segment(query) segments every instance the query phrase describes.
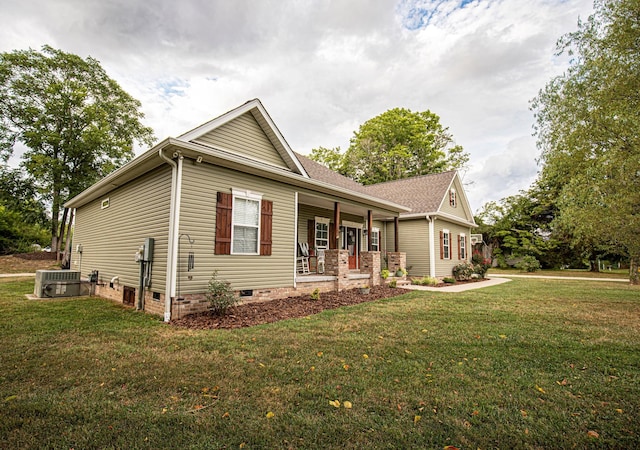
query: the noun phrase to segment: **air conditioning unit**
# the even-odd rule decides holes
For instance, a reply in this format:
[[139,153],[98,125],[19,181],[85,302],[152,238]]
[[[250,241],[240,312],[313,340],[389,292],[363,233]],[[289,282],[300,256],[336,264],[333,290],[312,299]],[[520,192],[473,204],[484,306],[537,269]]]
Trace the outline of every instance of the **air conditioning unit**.
[[34,291],[34,295],[39,298],[66,297],[75,296],[79,296],[81,283],[80,276],[80,272],[67,270],[37,270]]

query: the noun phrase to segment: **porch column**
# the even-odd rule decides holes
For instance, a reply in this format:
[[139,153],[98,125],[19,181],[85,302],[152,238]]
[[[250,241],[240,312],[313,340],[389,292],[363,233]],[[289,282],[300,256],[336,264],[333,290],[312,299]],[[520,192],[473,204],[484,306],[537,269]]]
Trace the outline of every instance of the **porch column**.
[[399,217],[397,216],[395,217],[394,218],[394,252],[399,252]]
[[372,225],[373,227],[372,211],[368,209],[367,220],[367,251],[371,252],[372,250]]
[[347,250],[330,249],[325,251],[325,275],[331,275],[336,277],[335,289],[339,291],[343,290],[348,285],[349,275],[349,256]]
[[333,232],[334,239],[331,239],[331,242],[329,242],[329,249],[339,249],[340,227],[340,203],[335,201],[334,206]]
[[361,253],[361,258],[360,273],[367,273],[370,277],[370,286],[377,286],[381,284],[381,259],[379,251],[369,251]]

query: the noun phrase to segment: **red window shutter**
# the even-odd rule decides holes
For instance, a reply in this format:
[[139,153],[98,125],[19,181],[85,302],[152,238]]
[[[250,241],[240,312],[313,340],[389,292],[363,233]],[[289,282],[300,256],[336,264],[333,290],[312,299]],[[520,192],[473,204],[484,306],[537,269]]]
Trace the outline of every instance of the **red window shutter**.
[[231,238],[232,216],[232,209],[233,197],[231,193],[217,192],[216,213],[216,221],[215,242],[214,253],[218,255],[229,254],[231,253]]
[[308,223],[307,230],[308,234],[307,237],[307,241],[309,245],[310,249],[314,247],[315,247],[315,220],[313,219],[308,219]]
[[443,231],[440,231],[440,259],[444,259],[444,235]]
[[269,256],[272,254],[272,230],[273,208],[273,201],[262,200],[261,212],[260,251],[260,255]]
[[457,236],[458,248],[458,260],[461,260],[461,241],[462,237],[459,235]]

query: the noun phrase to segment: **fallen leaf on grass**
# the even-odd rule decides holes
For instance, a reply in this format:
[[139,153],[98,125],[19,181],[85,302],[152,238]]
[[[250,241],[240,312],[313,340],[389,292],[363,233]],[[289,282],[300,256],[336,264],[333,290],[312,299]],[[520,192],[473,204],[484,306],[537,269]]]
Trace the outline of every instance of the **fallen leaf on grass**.
[[226,412],[220,417],[225,418],[229,418],[230,416],[231,415],[227,412]]
[[536,390],[537,390],[542,393],[546,393],[544,389],[537,385],[535,385]]
[[269,419],[273,418],[276,415],[272,412],[270,411],[266,414],[266,418]]
[[564,386],[567,384],[567,379],[565,378],[561,381],[557,381],[555,382],[559,385]]
[[616,409],[615,411],[621,414],[623,413],[623,410],[621,409]]
[[352,403],[349,401],[344,401],[343,406],[347,409],[351,409],[352,407]]
[[508,337],[506,336],[507,335],[501,334],[498,336],[502,339],[506,339]]
[[597,431],[590,430],[587,434],[590,438],[594,438],[595,439],[599,438],[599,433],[595,432]]
[[366,359],[370,358],[369,357],[367,354],[363,354],[363,358]]
[[523,410],[520,410],[520,412],[522,416],[523,417],[527,417],[528,415],[527,411]]
[[317,356],[319,357],[323,356],[323,352],[319,351],[321,352],[317,352]]
[[449,446],[445,446],[443,450],[458,450],[460,449],[456,447],[451,445],[447,445]]
[[414,424],[418,423],[421,419],[421,416],[419,415],[415,415],[413,420]]
[[18,395],[13,395],[6,397],[4,400],[4,402],[7,402],[12,401],[18,399]]
[[330,405],[335,407],[336,408],[340,408],[341,403],[340,402],[339,400],[332,400],[334,401],[329,400],[329,403]]

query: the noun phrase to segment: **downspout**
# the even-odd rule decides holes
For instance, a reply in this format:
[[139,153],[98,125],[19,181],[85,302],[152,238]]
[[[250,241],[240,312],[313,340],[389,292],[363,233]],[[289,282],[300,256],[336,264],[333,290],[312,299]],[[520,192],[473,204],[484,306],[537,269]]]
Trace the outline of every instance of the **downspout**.
[[436,218],[426,215],[425,217],[429,224],[428,232],[429,238],[429,257],[430,277],[435,278],[436,276],[436,272],[435,245],[435,223]]
[[181,158],[178,163],[163,154],[164,148],[160,148],[158,153],[159,157],[168,163],[172,168],[172,180],[171,185],[170,208],[168,237],[167,258],[167,265],[165,281],[165,304],[164,321],[168,323],[171,319],[172,299],[174,295],[173,285],[175,286],[173,279],[175,272],[175,237],[177,229],[176,224],[177,201],[178,181],[178,172],[181,171]]
[[298,236],[298,216],[299,212],[298,199],[298,194],[297,190],[294,194],[294,202],[295,206],[294,213],[294,234],[293,257],[294,255],[293,262],[294,260],[293,269],[293,280],[294,280],[293,284],[294,290],[297,286],[297,258]]

